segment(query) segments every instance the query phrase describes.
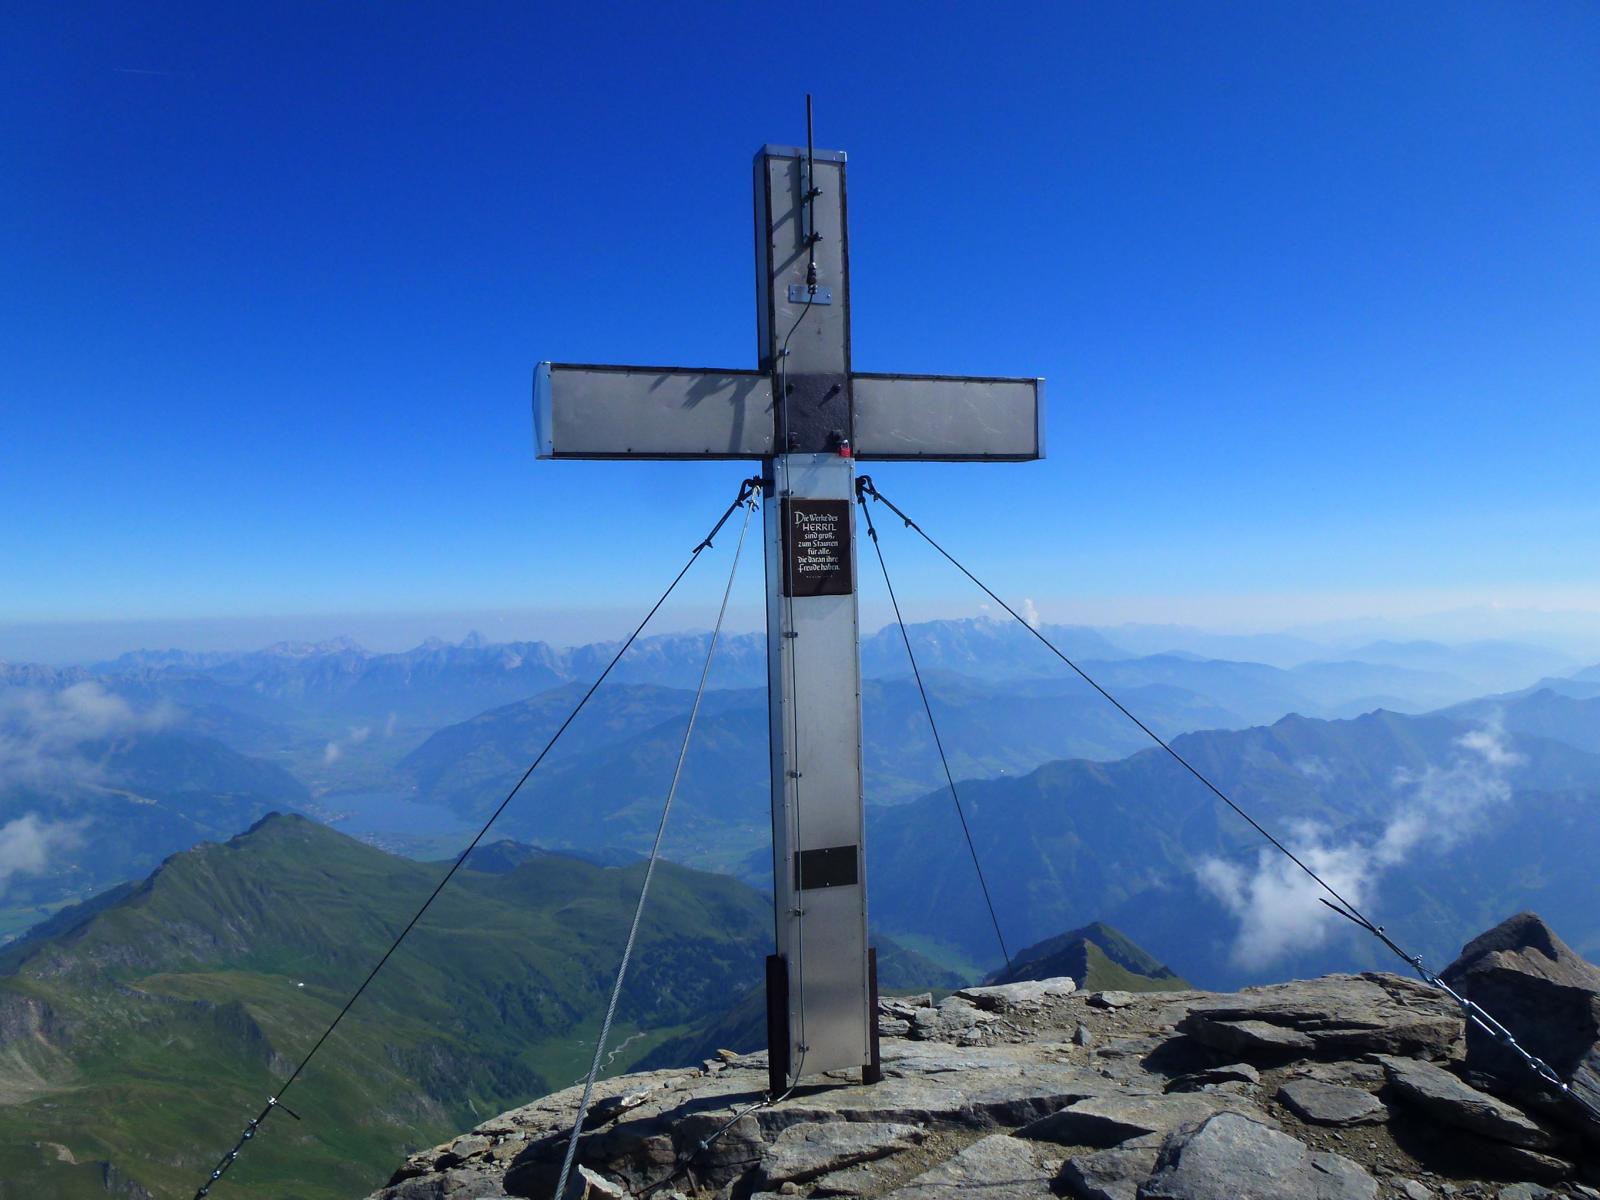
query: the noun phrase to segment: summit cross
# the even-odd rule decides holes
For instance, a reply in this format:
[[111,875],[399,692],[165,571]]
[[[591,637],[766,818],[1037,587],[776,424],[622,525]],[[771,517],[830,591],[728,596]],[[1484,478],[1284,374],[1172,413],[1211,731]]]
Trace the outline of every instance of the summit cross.
[[1042,379],[861,373],[852,370],[845,153],[768,144],[754,159],[757,370],[538,364],[533,392],[537,456],[549,459],[753,459],[761,461],[767,600],[769,707],[776,952],[767,962],[770,1094],[776,1098],[804,1076],[860,1067],[865,1083],[878,1078],[875,956],[869,945],[866,896],[854,490],[856,460],[1018,462],[1044,455]]

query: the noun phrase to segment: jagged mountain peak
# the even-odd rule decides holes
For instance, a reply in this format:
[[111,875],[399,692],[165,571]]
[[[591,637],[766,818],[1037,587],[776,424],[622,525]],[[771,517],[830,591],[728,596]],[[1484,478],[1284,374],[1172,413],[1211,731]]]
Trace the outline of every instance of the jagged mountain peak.
[[1159,991],[1185,990],[1191,985],[1118,930],[1102,922],[1097,921],[1024,948],[1013,955],[1010,965],[992,974],[986,982],[997,984],[1068,977],[1082,990]]

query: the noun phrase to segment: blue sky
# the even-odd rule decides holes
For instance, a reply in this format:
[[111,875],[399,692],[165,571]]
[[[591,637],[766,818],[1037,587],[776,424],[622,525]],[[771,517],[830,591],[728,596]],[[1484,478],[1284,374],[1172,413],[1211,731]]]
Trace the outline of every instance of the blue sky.
[[[8,284],[0,293],[0,626],[166,620],[174,630],[338,625],[382,639],[401,614],[437,614],[444,633],[477,612],[520,613],[491,632],[570,639],[610,634],[669,577],[738,482],[741,464],[542,464],[531,457],[528,381],[536,360],[753,366],[749,157],[761,143],[803,138],[803,93],[817,94],[818,143],[850,152],[855,365],[860,369],[1044,375],[1050,383],[1049,460],[1028,466],[883,466],[873,475],[1007,594],[1034,598],[1046,619],[1269,625],[1486,604],[1600,611],[1600,503],[1593,478],[1600,405],[1600,12],[1585,4],[1051,5],[820,5],[13,5],[1,19],[0,238]],[[915,613],[971,611],[972,597],[907,541],[890,548]],[[676,618],[694,624],[720,587],[710,566]],[[753,623],[759,568],[746,571],[742,620]]]

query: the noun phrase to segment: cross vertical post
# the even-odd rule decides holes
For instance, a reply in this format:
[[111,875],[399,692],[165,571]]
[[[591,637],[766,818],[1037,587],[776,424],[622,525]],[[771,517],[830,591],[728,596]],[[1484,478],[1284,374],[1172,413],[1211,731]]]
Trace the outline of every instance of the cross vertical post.
[[754,156],[757,369],[701,369],[540,363],[534,373],[533,402],[536,452],[539,458],[624,459],[760,459],[762,466],[766,574],[775,944],[766,972],[771,1096],[781,1095],[803,1076],[860,1068],[867,1083],[877,1078],[876,957],[868,944],[854,490],[856,460],[1018,462],[1044,457],[1041,379],[861,373],[852,370],[846,160],[844,152],[768,145]]
[[774,378],[777,442],[764,489],[776,957],[768,999],[770,1085],[775,1096],[801,1075],[850,1068],[876,1073],[877,1040],[867,931],[857,598],[855,571],[846,163],[843,153],[767,145],[755,158],[758,357]]

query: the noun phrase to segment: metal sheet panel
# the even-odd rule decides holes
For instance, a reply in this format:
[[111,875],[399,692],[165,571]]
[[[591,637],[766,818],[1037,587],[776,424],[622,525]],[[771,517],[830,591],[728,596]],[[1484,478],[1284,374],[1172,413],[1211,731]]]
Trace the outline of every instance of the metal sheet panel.
[[1044,457],[1043,379],[857,373],[853,378],[855,458],[870,460],[1023,461]]
[[762,458],[772,454],[773,429],[771,377],[754,371],[541,363],[535,371],[533,403],[537,457],[544,458],[619,459],[624,458],[691,458],[734,459]]
[[[813,171],[802,150],[768,146],[756,160],[758,362],[781,372],[790,386],[778,413],[782,450],[829,453],[851,438],[850,375],[850,322],[847,176],[843,156],[818,153]],[[815,255],[818,292],[810,292],[807,266]],[[814,300],[826,292],[826,304]]]
[[791,503],[842,502],[854,524],[852,460],[835,455],[796,454],[773,460],[773,489],[764,497],[768,616],[776,947],[787,965],[792,1069],[803,1075],[869,1065],[874,1015],[867,964],[866,879],[860,873],[850,882],[825,870],[821,886],[804,874],[822,852],[824,862],[864,845],[857,594],[784,596],[784,486],[792,489]]

